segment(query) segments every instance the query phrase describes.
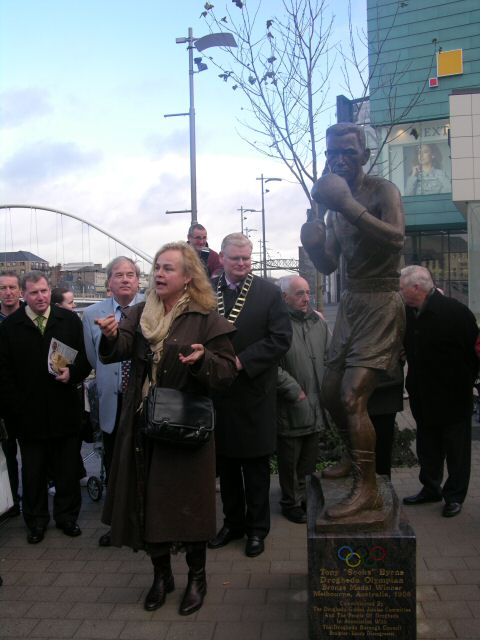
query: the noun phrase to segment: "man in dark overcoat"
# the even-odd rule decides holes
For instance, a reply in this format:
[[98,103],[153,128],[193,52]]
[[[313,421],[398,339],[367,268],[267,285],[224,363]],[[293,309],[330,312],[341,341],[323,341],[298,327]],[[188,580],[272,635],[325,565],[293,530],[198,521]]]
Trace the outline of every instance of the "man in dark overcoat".
[[[435,288],[430,272],[426,268],[415,265],[404,268],[401,273],[400,286],[401,293],[407,307],[407,324],[405,345],[408,367],[406,386],[410,399],[411,410],[417,424],[417,453],[420,465],[419,479],[423,486],[418,494],[404,498],[404,505],[415,505],[444,500],[443,516],[452,517],[459,514],[468,489],[471,461],[471,434],[473,386],[478,370],[478,361],[475,351],[478,328],[474,315],[466,306],[454,299],[445,296]],[[448,477],[442,488],[445,460],[447,465]]]
[[250,273],[252,245],[247,237],[238,232],[224,237],[220,254],[224,273],[212,282],[217,294],[218,312],[233,323],[237,330],[233,337],[238,376],[229,389],[214,399],[217,414],[216,437],[217,461],[224,515],[224,525],[208,546],[214,549],[224,546],[232,540],[247,537],[245,552],[247,556],[255,557],[264,551],[264,540],[270,529],[270,510],[269,499],[270,477],[269,457],[275,451],[276,437],[276,401],[277,367],[280,358],[290,347],[292,331],[289,316],[278,287]]
[[[23,516],[29,531],[27,539],[30,544],[42,542],[50,518],[48,505],[47,472],[52,472],[56,488],[53,504],[53,517],[57,525],[66,535],[75,536],[82,534],[77,522],[81,504],[79,477],[78,443],[81,424],[81,407],[76,385],[88,375],[91,369],[85,354],[82,325],[76,313],[56,306],[50,306],[51,290],[45,275],[40,272],[29,272],[22,278],[22,293],[26,304],[5,319],[0,326],[0,393],[5,415],[16,424],[22,459]],[[53,338],[77,352],[71,364],[59,365],[56,376],[48,371],[49,352]]]

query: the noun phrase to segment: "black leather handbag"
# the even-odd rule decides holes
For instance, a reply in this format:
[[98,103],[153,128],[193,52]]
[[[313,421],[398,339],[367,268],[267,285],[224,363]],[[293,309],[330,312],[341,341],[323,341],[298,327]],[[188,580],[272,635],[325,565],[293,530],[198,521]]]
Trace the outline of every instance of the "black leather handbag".
[[144,425],[142,430],[146,437],[181,448],[197,448],[208,442],[214,430],[215,422],[215,414],[212,400],[204,395],[180,391],[170,388],[152,386],[149,391],[144,401]]

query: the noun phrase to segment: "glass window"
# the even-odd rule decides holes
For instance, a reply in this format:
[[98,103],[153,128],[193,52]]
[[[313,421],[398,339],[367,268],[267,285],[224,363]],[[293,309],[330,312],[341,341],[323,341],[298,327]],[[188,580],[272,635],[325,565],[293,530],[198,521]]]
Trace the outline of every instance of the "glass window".
[[404,251],[404,257],[405,265],[419,264],[429,269],[437,286],[443,290],[445,294],[457,299],[465,304],[468,304],[468,254],[467,233],[445,231],[432,233],[422,232],[408,233],[405,240]]

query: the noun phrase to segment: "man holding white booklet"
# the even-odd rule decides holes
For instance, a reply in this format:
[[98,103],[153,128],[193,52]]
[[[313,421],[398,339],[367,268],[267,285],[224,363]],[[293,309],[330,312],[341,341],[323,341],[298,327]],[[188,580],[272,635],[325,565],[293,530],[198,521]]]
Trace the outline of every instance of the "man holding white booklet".
[[86,356],[81,322],[77,315],[59,307],[50,305],[51,293],[49,284],[43,272],[33,271],[23,277],[21,287],[26,305],[5,319],[0,326],[0,399],[5,415],[15,421],[22,456],[23,516],[28,529],[27,541],[32,544],[42,542],[50,518],[47,488],[47,471],[52,470],[56,488],[53,504],[53,516],[57,527],[70,537],[82,534],[77,522],[81,504],[78,464],[78,440],[81,423],[81,409],[76,387],[90,372],[91,368]]

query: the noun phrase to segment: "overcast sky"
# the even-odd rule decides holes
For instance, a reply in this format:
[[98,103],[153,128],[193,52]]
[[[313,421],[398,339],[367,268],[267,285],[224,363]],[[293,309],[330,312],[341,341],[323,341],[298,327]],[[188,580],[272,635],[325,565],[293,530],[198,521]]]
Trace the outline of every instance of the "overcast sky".
[[[165,113],[188,112],[188,56],[185,45],[175,44],[175,38],[186,36],[190,25],[197,37],[209,32],[200,16],[204,1],[187,0],[0,0],[0,204],[34,204],[67,211],[82,217],[151,255],[166,241],[185,239],[191,214],[166,215],[164,211],[190,208],[190,194],[188,117],[164,118]],[[241,97],[220,80],[214,67],[195,76],[197,148],[198,220],[207,227],[210,245],[218,250],[222,238],[228,233],[240,230],[240,207],[261,209],[260,183],[255,179],[261,175],[285,178],[283,182],[272,183],[265,200],[268,250],[272,257],[296,257],[307,200],[281,162],[266,159],[238,137]],[[0,251],[29,250],[53,262],[91,261],[104,262],[125,250],[79,223],[47,213],[0,209]],[[336,39],[347,38],[347,0],[336,0]],[[260,213],[250,213],[246,221],[256,252],[261,234]],[[335,121],[334,96],[342,92],[339,72],[335,77],[340,86],[332,88],[332,108],[325,114],[325,127]],[[355,25],[361,28],[365,19],[365,0],[355,0]],[[281,0],[263,0],[266,14],[275,15]],[[232,12],[236,7],[225,0],[213,3],[221,11],[226,4]]]

